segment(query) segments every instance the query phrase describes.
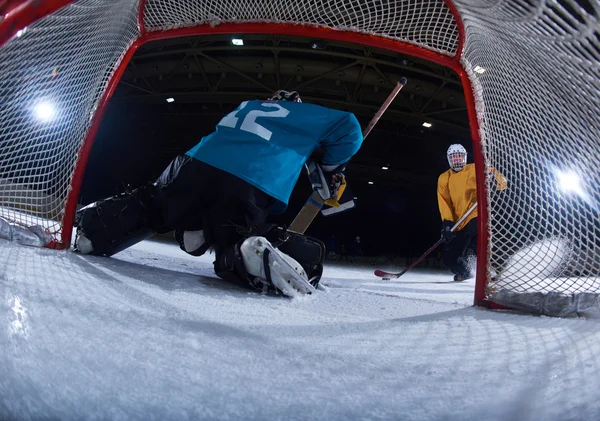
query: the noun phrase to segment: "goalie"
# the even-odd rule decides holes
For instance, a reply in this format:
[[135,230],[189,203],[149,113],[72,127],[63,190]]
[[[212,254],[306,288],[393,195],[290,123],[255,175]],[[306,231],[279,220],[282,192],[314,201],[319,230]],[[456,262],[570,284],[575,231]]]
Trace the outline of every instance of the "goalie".
[[322,273],[325,247],[319,240],[289,231],[282,227],[266,225],[266,219],[270,209],[274,213],[284,210],[303,167],[315,148],[323,146],[325,153],[320,164],[311,166],[311,178],[320,180],[318,192],[328,205],[337,206],[345,183],[344,166],[361,146],[363,138],[358,121],[353,114],[302,102],[297,92],[282,91],[265,101],[257,100],[244,101],[232,112],[221,119],[214,132],[204,138],[184,155],[176,157],[155,182],[87,206],[77,213],[75,250],[83,253],[110,256],[154,234],[173,230],[182,250],[198,257],[212,247],[215,252],[214,270],[219,277],[251,288],[294,296],[314,292]]

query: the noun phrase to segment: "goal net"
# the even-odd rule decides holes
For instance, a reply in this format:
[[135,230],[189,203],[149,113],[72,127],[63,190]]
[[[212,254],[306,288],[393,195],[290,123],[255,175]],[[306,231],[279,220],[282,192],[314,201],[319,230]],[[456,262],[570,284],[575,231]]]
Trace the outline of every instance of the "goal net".
[[[168,37],[233,32],[275,33],[335,39],[385,48],[428,59],[452,68],[463,80],[471,125],[478,176],[480,215],[483,225],[478,253],[476,303],[493,303],[547,313],[547,297],[564,297],[578,313],[597,297],[600,287],[600,118],[600,5],[597,0],[396,0],[302,0],[294,1],[202,0],[50,0],[46,2],[7,0],[0,8],[0,173],[0,219],[25,227],[41,227],[53,240],[48,245],[59,248],[69,247],[75,210],[88,154],[105,107],[132,53],[146,41]],[[494,168],[507,178],[507,189],[497,190],[486,169]]]

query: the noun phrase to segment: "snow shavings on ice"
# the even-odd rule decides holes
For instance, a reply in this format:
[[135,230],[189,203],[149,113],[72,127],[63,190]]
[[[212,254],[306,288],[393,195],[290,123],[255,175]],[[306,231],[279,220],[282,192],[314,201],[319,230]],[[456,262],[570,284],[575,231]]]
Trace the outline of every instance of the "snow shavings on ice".
[[0,240],[0,419],[123,420],[359,420],[587,420],[600,418],[600,401],[596,398],[600,382],[600,331],[597,320],[548,318],[472,308],[474,282],[453,283],[449,272],[415,270],[394,281],[383,281],[372,276],[372,267],[327,265],[321,290],[312,296],[292,299],[265,296],[230,285],[213,276],[211,255],[195,258],[180,251],[176,245],[160,241],[146,241],[107,259],[68,252],[26,247]]

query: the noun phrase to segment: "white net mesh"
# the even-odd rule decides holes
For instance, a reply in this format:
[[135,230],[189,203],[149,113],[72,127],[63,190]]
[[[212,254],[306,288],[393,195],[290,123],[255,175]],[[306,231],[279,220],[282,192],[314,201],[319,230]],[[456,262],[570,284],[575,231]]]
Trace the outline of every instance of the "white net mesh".
[[[465,27],[464,51],[460,59],[473,84],[485,163],[501,172],[508,181],[508,189],[499,192],[490,181],[487,190],[490,241],[488,245],[488,276],[495,278],[486,291],[492,295],[498,291],[525,292],[597,293],[600,286],[600,149],[598,145],[600,129],[600,53],[598,0],[562,0],[539,2],[528,0],[457,0],[456,5]],[[28,225],[35,217],[61,221],[77,155],[99,98],[121,57],[137,36],[137,0],[80,0],[41,20],[0,48],[0,117],[0,216]],[[268,1],[226,0],[146,0],[142,21],[149,32],[207,24],[211,27],[226,22],[262,22],[296,24],[369,34],[413,44],[449,57],[459,54],[459,28],[447,4],[441,0],[355,0],[351,1],[329,0]],[[47,228],[60,236],[60,223],[47,221]],[[54,110],[54,118],[43,117]]]
[[137,20],[137,0],[115,0],[100,2],[92,0],[82,0],[68,6],[22,30],[0,49],[0,165],[0,217],[24,226],[41,225],[60,242],[66,199],[68,195],[78,154],[99,99],[106,87],[108,79],[130,44],[138,37]]
[[501,171],[508,180],[508,188],[503,191],[496,190],[493,183],[488,183],[490,245],[489,274],[496,277],[487,292],[493,294],[503,290],[518,292],[557,291],[565,293],[600,292],[600,151],[598,144],[600,137],[600,74],[599,3],[580,5],[575,0],[574,1],[544,2],[534,5],[530,1],[490,2],[489,7],[482,8],[480,1],[461,1],[459,7],[464,22],[467,42],[462,61],[475,83],[478,99],[478,115],[486,163]]
[[193,26],[207,23],[213,25],[228,22],[264,22],[302,24],[377,35],[418,45],[443,54],[454,56],[458,47],[458,29],[454,18],[446,4],[441,0],[408,0],[400,1],[378,0],[347,1],[331,0],[312,0],[294,1],[282,0],[246,2],[238,0],[148,0],[145,6],[144,21],[146,28],[151,31]]

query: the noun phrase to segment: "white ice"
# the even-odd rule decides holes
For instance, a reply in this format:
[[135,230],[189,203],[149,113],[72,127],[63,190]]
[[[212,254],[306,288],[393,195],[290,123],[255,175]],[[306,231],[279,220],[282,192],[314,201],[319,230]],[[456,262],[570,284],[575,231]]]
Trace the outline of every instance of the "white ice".
[[323,280],[324,288],[314,296],[292,299],[268,297],[229,285],[213,276],[211,254],[198,259],[185,254],[173,244],[154,240],[143,242],[109,259],[25,246],[0,240],[0,419],[63,420],[482,420],[556,421],[600,419],[600,332],[598,319],[560,319],[492,311],[472,307],[474,282],[454,283],[445,271],[414,270],[395,281],[382,281],[371,275],[374,267],[328,264]]

